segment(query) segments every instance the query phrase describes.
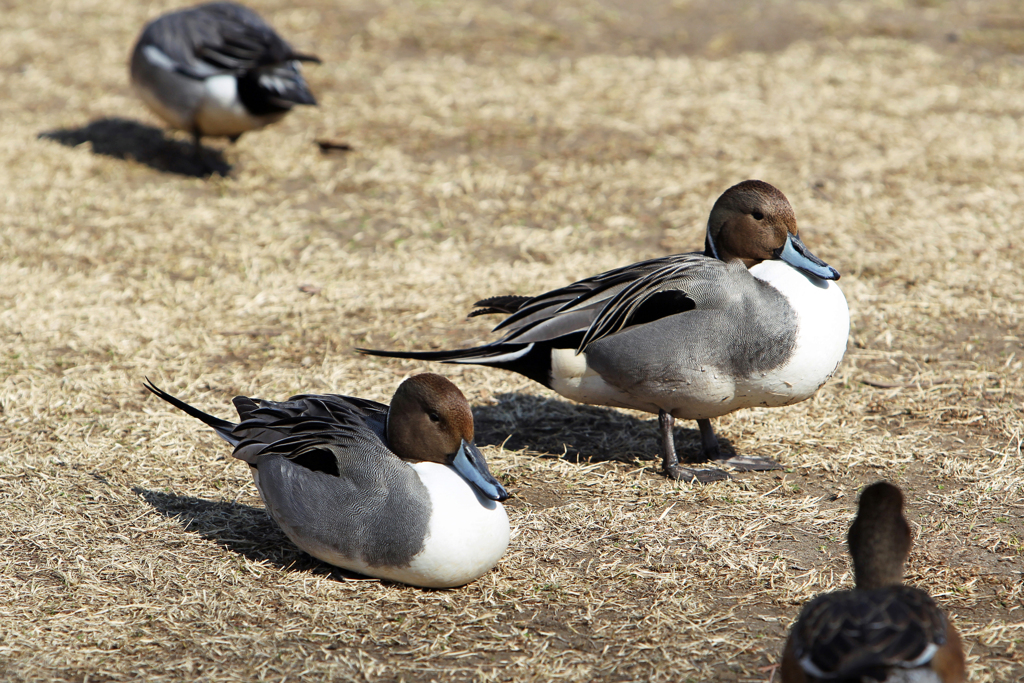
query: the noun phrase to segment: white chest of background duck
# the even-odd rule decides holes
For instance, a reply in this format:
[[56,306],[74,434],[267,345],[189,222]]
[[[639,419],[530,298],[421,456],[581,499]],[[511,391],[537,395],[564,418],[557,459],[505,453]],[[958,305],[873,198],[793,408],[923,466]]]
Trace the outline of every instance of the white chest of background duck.
[[807,399],[833,375],[844,353],[849,329],[849,310],[837,283],[839,273],[812,254],[801,241],[793,209],[781,191],[762,181],[747,180],[730,188],[715,202],[708,219],[704,252],[665,256],[618,268],[534,297],[501,296],[479,301],[473,314],[503,313],[508,315],[495,329],[505,335],[495,342],[474,348],[430,352],[360,351],[375,355],[491,366],[516,371],[575,401],[643,410],[659,415],[664,471],[671,477],[709,481],[729,476],[720,470],[680,468],[674,447],[673,424],[676,418],[696,420],[701,434],[703,460],[722,460],[741,469],[772,469],[779,465],[763,458],[730,457],[721,450],[709,420],[741,408],[785,405]]
[[425,587],[453,587],[470,582],[492,568],[507,549],[510,531],[506,512],[500,502],[509,495],[489,471],[485,459],[473,442],[472,412],[460,390],[440,375],[422,374],[400,384],[390,407],[369,400],[335,395],[302,395],[282,403],[239,396],[233,401],[243,422],[234,424],[206,414],[150,384],[146,386],[159,397],[204,422],[235,447],[233,455],[248,463],[258,490],[271,517],[296,546],[325,562],[367,575]]

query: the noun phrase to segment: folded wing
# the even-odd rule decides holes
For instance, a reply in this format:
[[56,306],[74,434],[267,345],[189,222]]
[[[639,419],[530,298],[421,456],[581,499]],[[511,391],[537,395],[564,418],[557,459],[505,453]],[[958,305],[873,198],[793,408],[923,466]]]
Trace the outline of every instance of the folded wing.
[[509,296],[494,297],[477,302],[479,309],[470,314],[511,313],[493,331],[506,333],[497,341],[476,348],[428,352],[399,352],[359,349],[363,354],[462,363],[497,365],[521,362],[535,344],[553,348],[574,348],[581,353],[588,346],[625,328],[696,309],[717,307],[730,292],[720,284],[729,265],[698,253],[688,253],[654,259],[606,272],[532,298]]

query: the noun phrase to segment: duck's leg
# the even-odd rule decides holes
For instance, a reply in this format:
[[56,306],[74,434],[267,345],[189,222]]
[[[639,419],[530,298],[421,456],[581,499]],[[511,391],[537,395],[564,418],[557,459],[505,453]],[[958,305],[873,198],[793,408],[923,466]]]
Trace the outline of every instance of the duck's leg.
[[711,424],[710,419],[705,418],[696,420],[700,433],[704,460],[709,461],[722,459],[721,451],[717,437]]
[[204,148],[201,141],[202,135],[196,127],[192,132],[193,140],[194,158],[199,167],[199,173],[205,172],[212,172],[213,168],[206,156]]
[[742,471],[768,471],[782,468],[780,464],[772,460],[758,457],[733,455],[731,457],[721,449],[716,435],[709,419],[698,419],[697,421],[702,443],[703,462],[716,461]]
[[662,445],[663,470],[666,475],[672,479],[690,481],[695,480],[701,483],[731,479],[730,475],[722,470],[713,468],[705,469],[694,469],[680,466],[675,450],[673,429],[674,423],[674,417],[668,412],[664,410],[659,410],[659,423]]
[[[194,157],[200,168],[200,173],[226,175],[231,166],[225,166],[222,154],[215,152],[211,153],[215,155],[213,159],[202,144],[202,134],[197,128],[192,131],[194,146]],[[236,136],[230,139],[232,143],[240,136]]]

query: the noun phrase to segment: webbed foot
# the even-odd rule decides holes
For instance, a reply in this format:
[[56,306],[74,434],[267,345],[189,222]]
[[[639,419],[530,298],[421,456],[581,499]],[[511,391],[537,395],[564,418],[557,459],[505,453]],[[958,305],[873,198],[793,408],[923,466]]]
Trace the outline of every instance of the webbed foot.
[[664,471],[665,475],[673,480],[693,482],[694,481],[704,484],[732,479],[731,475],[723,470],[715,468],[707,468],[695,469],[676,465],[668,468]]
[[731,457],[718,460],[717,462],[725,466],[731,467],[740,471],[766,471],[782,469],[782,465],[775,461],[770,459],[751,456],[743,456],[735,455]]

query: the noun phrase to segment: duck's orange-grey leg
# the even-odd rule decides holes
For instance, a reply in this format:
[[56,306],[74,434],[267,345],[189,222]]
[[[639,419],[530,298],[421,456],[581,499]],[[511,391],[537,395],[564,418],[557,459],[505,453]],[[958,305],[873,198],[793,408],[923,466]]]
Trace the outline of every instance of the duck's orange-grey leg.
[[696,419],[701,434],[703,461],[718,461],[742,471],[768,471],[782,468],[780,464],[772,460],[758,457],[734,455],[730,457],[721,449],[716,435],[709,419]]
[[663,465],[664,473],[672,479],[689,481],[696,480],[701,483],[706,483],[730,479],[730,475],[722,470],[713,468],[705,469],[694,469],[680,466],[675,450],[673,429],[674,423],[674,417],[666,411],[659,410],[659,424],[661,436]]

